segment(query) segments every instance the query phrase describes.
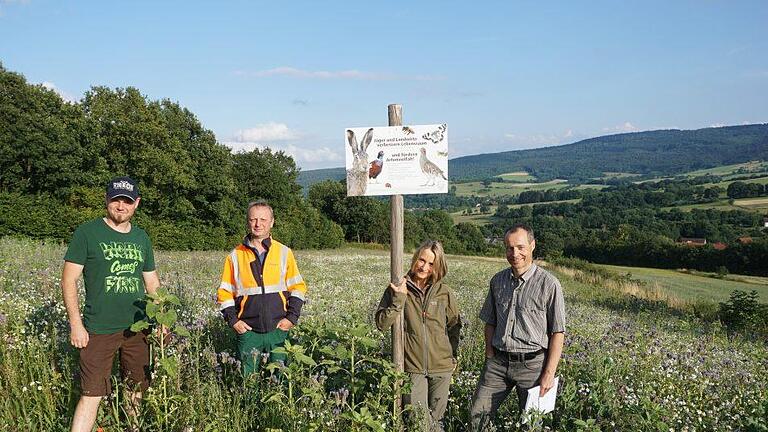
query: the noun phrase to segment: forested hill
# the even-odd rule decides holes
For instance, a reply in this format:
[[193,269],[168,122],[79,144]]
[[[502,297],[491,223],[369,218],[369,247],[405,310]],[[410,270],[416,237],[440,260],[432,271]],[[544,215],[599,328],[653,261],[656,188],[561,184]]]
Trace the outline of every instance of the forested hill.
[[631,133],[597,137],[562,146],[461,157],[450,161],[449,172],[453,179],[478,179],[515,171],[526,171],[537,177],[541,181],[555,178],[582,179],[601,176],[603,172],[623,172],[653,175],[673,175],[689,171],[756,160],[768,160],[768,123],[740,126],[734,126],[693,130],[665,130]]
[[[560,146],[467,156],[449,160],[449,173],[452,180],[481,179],[516,171],[527,171],[542,181],[558,178],[580,180],[602,176],[602,172],[622,172],[666,176],[695,170],[756,160],[768,160],[768,123],[692,130],[662,130],[602,136]],[[324,179],[339,179],[344,177],[344,170],[340,168],[301,172],[298,182],[305,186]]]
[[298,176],[297,181],[306,191],[313,184],[326,180],[341,180],[345,178],[345,169],[341,167],[337,168],[331,168],[301,171]]

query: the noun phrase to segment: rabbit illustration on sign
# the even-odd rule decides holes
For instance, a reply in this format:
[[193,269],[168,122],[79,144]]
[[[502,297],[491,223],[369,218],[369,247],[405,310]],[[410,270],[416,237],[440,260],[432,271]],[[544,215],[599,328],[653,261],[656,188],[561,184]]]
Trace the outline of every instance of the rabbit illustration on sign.
[[347,169],[347,190],[348,196],[362,196],[366,193],[369,171],[368,156],[366,151],[373,137],[373,128],[369,128],[359,144],[355,135],[354,131],[347,129],[347,141],[352,151],[353,161],[351,169]]

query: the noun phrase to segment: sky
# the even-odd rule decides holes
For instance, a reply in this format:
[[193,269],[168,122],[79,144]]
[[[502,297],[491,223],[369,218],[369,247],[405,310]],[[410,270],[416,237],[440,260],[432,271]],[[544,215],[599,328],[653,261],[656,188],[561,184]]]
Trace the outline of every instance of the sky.
[[0,61],[6,69],[23,74],[29,82],[44,85],[71,101],[78,101],[91,86],[136,87],[151,100],[170,99],[191,110],[219,141],[236,151],[267,147],[291,154],[303,170],[344,166],[344,128],[387,126],[387,105],[402,104],[404,124],[448,124],[450,157],[568,144],[589,137],[628,132],[671,128],[688,129],[768,122],[768,1],[554,1],[550,2],[486,1],[354,1],[228,1],[222,2],[166,1],[143,2],[0,0]]

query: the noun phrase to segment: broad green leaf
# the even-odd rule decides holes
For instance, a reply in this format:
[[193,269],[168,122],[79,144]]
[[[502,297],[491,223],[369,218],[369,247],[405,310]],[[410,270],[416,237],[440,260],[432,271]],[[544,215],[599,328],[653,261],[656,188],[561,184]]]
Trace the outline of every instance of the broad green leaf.
[[156,319],[159,324],[164,325],[170,328],[174,325],[178,318],[177,314],[175,310],[171,309],[171,310],[164,312],[160,312],[156,314]]
[[184,327],[178,324],[174,327],[173,332],[181,336],[188,337],[190,336],[190,332]]
[[166,300],[171,303],[180,307],[181,303],[179,299],[178,296],[171,294],[169,294]]
[[355,337],[359,337],[357,338],[363,337],[367,335],[369,330],[367,326],[361,325],[359,325],[350,330],[350,334]]
[[380,344],[375,340],[367,337],[363,337],[359,339],[359,342],[363,345],[370,348],[376,347]]
[[300,362],[301,363],[306,364],[311,366],[315,366],[317,364],[314,359],[302,353],[296,353],[295,356],[296,360]]
[[146,310],[146,313],[149,318],[155,318],[157,313],[160,309],[158,305],[154,302],[147,302],[145,310]]
[[133,332],[137,333],[148,328],[149,328],[149,323],[146,321],[142,320],[142,321],[135,322],[135,323],[131,325],[130,330]]
[[168,357],[158,360],[161,366],[168,376],[175,378],[178,373],[178,360],[174,357]]

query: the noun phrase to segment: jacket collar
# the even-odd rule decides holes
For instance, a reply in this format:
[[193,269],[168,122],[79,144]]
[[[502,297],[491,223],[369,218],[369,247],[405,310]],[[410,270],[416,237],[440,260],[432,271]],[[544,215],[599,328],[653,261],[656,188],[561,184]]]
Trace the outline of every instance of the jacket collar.
[[438,280],[433,284],[425,286],[425,291],[423,291],[417,287],[415,283],[413,283],[410,277],[406,276],[406,285],[409,290],[416,295],[420,296],[424,296],[428,294],[430,295],[434,295],[434,293],[440,290],[442,286],[442,280]]
[[[266,252],[268,252],[271,246],[272,242],[272,239],[273,238],[269,237],[263,240],[262,240],[261,244],[264,248]],[[246,235],[243,240],[242,243],[244,246],[250,249],[256,249],[252,246],[251,245],[249,235]]]

